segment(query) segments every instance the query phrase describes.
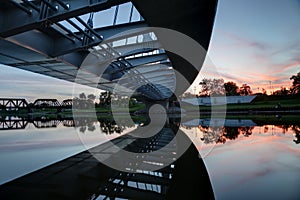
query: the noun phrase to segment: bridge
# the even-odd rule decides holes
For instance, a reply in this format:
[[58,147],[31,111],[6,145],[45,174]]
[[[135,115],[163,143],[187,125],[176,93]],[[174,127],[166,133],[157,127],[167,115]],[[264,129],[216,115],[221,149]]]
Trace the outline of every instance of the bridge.
[[18,109],[27,108],[28,106],[28,101],[27,103],[26,99],[16,98],[0,98],[0,109],[3,110],[1,109],[10,110],[14,110]]
[[[186,44],[182,44],[180,39],[163,37],[161,33],[149,27],[158,27],[172,29],[188,36],[197,42],[207,51],[209,44],[218,0],[157,0],[153,1],[143,0],[43,0],[0,0],[0,63],[13,67],[81,84],[122,94],[134,93],[152,101],[169,99],[175,91],[180,94],[188,88],[189,84],[178,87],[182,83],[175,70],[179,72],[191,84],[196,77],[205,58],[205,54],[195,51],[191,46],[189,57],[197,61],[197,67],[180,56],[168,50],[170,45],[176,43],[180,47],[188,48]],[[89,56],[91,57],[92,63],[84,63]],[[118,85],[123,86],[116,89]]]
[[0,118],[0,130],[10,130],[21,129],[25,129],[28,124],[28,121],[24,119],[16,118],[17,119],[12,118],[4,119]]
[[[197,76],[205,58],[205,54],[179,37],[165,37],[164,32],[151,27],[165,28],[180,32],[194,40],[206,50],[208,49],[214,22],[217,4],[217,0],[88,0],[0,0],[0,63],[12,67],[121,94],[135,94],[141,96],[150,101],[165,101],[172,97],[174,93],[181,94],[187,89]],[[181,149],[182,141],[190,140],[178,128],[178,122],[174,122],[175,125],[169,125],[165,127],[152,137],[146,138],[140,138],[129,135],[113,140],[114,144],[127,151],[139,153],[134,157],[125,157],[118,153],[112,145],[104,144],[87,151],[2,185],[0,189],[0,196],[6,199],[17,199],[21,198],[32,199],[93,199],[97,198],[110,199],[122,198],[133,199],[175,199],[179,197],[206,195],[213,199],[213,193],[208,174],[195,146],[191,145],[179,159],[175,159],[177,152]],[[109,156],[108,162],[123,161],[125,173],[103,165],[95,158],[95,154]],[[185,58],[172,51],[175,44],[175,51],[189,53]],[[179,142],[171,142],[175,136],[182,137]],[[171,145],[165,151],[156,151],[167,145]],[[150,169],[163,165],[163,168],[154,171]],[[184,83],[179,75],[183,76],[189,83]],[[143,152],[153,152],[154,154],[144,156]]]
[[75,127],[75,124],[73,119],[41,119],[43,118],[35,119],[31,119],[16,117],[9,116],[7,117],[3,118],[5,119],[0,118],[0,131],[7,130],[25,129],[28,125],[29,124],[33,124],[35,128],[41,129],[44,128],[54,128],[58,127],[59,124],[63,124],[63,126],[70,127]]
[[27,103],[29,102],[25,99],[17,98],[0,98],[0,110],[12,111],[13,110],[20,110],[25,109],[27,110],[37,108],[48,108],[61,109],[72,108],[73,104],[73,100],[71,99],[66,99],[61,102],[61,103],[56,99],[37,99],[32,103]]

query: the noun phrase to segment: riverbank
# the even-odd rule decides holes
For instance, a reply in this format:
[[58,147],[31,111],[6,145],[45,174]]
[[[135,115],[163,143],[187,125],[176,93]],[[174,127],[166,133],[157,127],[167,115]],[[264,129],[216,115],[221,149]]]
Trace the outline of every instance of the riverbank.
[[[173,114],[185,113],[187,115],[197,116],[202,115],[211,115],[212,113],[215,115],[295,115],[300,114],[300,96],[288,96],[284,97],[272,96],[259,96],[250,103],[240,104],[214,105],[216,106],[197,106],[189,104],[184,102],[180,102],[181,108],[173,107],[169,108],[168,113]],[[59,110],[54,108],[45,108],[33,109],[29,111],[28,109],[12,110],[0,110],[0,117],[10,116],[31,117],[46,116],[52,119],[52,115],[61,115],[63,116],[68,115],[72,116],[75,112],[77,114],[84,115],[97,114],[97,116],[108,116],[112,115],[112,109],[108,106],[106,107],[99,107],[87,109],[77,110],[72,108]],[[148,114],[145,110],[145,104],[136,104],[128,108],[122,107],[117,107],[113,109],[113,112],[119,114],[124,114],[130,112],[131,115],[139,115]]]
[[182,107],[188,112],[194,112],[209,113],[213,112],[217,113],[217,112],[229,114],[267,114],[265,113],[274,114],[296,114],[300,113],[300,96],[287,96],[283,97],[277,96],[259,96],[250,103],[240,104],[217,105],[213,106],[196,106],[183,102],[181,102]]

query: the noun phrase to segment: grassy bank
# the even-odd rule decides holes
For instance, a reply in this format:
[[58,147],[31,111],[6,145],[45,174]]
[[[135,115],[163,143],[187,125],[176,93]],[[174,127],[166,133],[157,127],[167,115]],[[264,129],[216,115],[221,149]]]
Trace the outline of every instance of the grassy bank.
[[[259,126],[266,125],[300,125],[300,120],[298,115],[260,115],[254,114],[256,115],[249,114],[245,114],[247,115],[225,115],[226,119],[248,120],[251,120]],[[196,119],[209,119],[213,116],[205,114],[206,115],[197,115],[189,113],[189,114],[185,116],[182,120],[184,122]],[[216,118],[221,117],[225,117],[223,116],[214,116]]]
[[[74,110],[70,109],[62,109],[61,111],[57,111],[57,109],[50,108],[42,109],[43,108],[37,109],[32,109],[29,113],[28,109],[10,110],[0,110],[0,116],[18,116],[37,115],[46,115],[57,114],[66,115],[71,114],[74,112],[72,111],[77,111],[79,113],[95,113],[95,112],[100,114],[103,113],[111,113],[112,111],[111,107],[107,106],[109,107],[99,107],[87,109]],[[145,104],[137,104],[135,105],[130,107],[129,110],[130,113],[134,113],[136,111],[141,110],[145,108]],[[121,107],[116,107],[115,109],[114,107],[114,112],[121,113],[127,112],[129,108]]]
[[[226,105],[226,112],[231,111],[247,111],[245,112],[252,111],[283,111],[300,110],[300,96],[287,96],[283,97],[277,96],[265,96],[261,97],[258,97],[254,99],[251,103],[239,104],[230,104]],[[207,112],[211,112],[211,106],[194,106],[190,104],[184,103],[183,102],[183,107],[187,112],[196,111]],[[218,111],[219,110],[221,111],[225,109],[225,107],[223,106],[214,106],[214,110]]]

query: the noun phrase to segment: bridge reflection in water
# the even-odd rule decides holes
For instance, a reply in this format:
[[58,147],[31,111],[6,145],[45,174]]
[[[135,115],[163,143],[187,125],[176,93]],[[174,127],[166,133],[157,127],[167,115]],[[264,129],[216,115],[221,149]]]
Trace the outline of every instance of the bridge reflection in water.
[[45,119],[42,117],[37,118],[33,119],[23,118],[8,116],[10,117],[4,117],[4,119],[0,117],[0,130],[7,130],[20,129],[24,129],[26,128],[28,124],[33,124],[35,128],[56,128],[59,124],[63,124],[63,126],[70,127],[75,127],[75,122],[74,120],[69,118],[70,119]]
[[[209,197],[209,199],[213,199],[214,195],[208,174],[205,166],[195,146],[191,145],[180,158],[176,160],[176,155],[182,147],[182,142],[184,143],[189,140],[184,133],[179,130],[179,120],[170,118],[162,130],[150,137],[144,138],[140,138],[129,135],[123,135],[107,143],[105,143],[61,161],[12,181],[4,184],[0,188],[0,196],[4,199],[113,199],[174,199],[183,198],[189,196],[195,196],[199,197],[204,195]],[[109,167],[96,159],[99,154],[107,156],[106,163],[118,161],[123,163],[122,167],[125,170],[120,171]],[[130,158],[123,158],[120,153],[115,151],[115,145],[124,150],[131,152],[135,152],[135,156]],[[162,168],[152,171],[152,165],[160,165]],[[180,140],[173,140],[176,134],[180,136]],[[142,153],[144,152],[152,152],[151,156]],[[161,149],[168,144],[168,148]]]

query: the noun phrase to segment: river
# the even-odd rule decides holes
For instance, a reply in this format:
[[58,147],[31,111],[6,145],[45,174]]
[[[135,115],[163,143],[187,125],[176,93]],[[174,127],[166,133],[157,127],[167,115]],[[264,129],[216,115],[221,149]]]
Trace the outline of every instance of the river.
[[[214,193],[216,199],[297,199],[300,195],[300,143],[300,125],[281,119],[274,124],[270,123],[269,120],[259,120],[236,117],[232,119],[219,120],[201,119],[182,119],[180,128],[194,143],[203,159],[210,178]],[[1,120],[0,141],[0,184],[5,183],[76,154],[85,150],[126,134],[137,128],[143,122],[130,123],[126,126],[126,121],[121,125],[117,125],[109,120],[103,120],[79,124],[70,119],[60,119],[28,121],[17,118],[7,118]]]

